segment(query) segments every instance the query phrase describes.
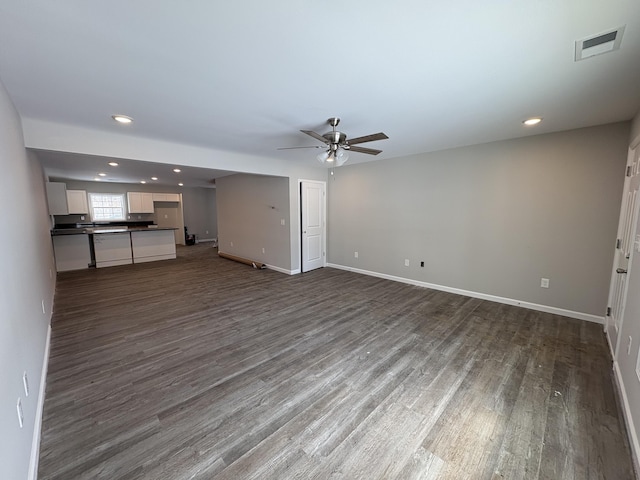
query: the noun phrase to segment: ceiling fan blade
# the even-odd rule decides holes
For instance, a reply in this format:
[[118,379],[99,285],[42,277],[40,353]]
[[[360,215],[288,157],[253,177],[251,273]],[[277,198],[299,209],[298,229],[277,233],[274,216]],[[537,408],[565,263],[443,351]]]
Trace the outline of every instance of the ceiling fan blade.
[[301,132],[306,134],[326,144],[330,143],[321,135],[315,132],[306,130],[300,130]]
[[276,149],[278,150],[295,149],[314,148],[326,148],[323,146],[316,145],[318,146],[307,146],[289,147],[280,147]]
[[384,140],[390,138],[385,134],[381,132],[378,133],[364,136],[351,139],[347,139],[347,143],[351,145],[379,140]]
[[349,151],[368,154],[372,155],[376,155],[382,152],[382,150],[373,149],[369,148],[354,146],[350,146]]

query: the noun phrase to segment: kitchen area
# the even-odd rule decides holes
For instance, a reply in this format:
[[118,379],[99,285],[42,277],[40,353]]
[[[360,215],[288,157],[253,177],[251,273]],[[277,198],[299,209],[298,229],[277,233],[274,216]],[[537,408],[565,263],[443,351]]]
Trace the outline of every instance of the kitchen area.
[[52,220],[51,232],[57,272],[150,262],[176,258],[176,243],[184,243],[182,219],[182,197],[180,193],[127,192],[117,193],[89,193],[85,190],[67,189],[65,182],[46,182],[46,191],[49,210]]

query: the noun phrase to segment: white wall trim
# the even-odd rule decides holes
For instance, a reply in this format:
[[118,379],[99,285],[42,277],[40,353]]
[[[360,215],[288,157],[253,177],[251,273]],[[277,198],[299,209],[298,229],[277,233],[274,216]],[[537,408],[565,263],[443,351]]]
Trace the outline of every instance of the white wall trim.
[[214,238],[196,238],[196,243],[200,243],[211,242],[217,241],[216,240],[215,236]]
[[40,384],[36,409],[36,415],[33,434],[29,468],[28,477],[29,480],[37,480],[38,467],[41,433],[42,422],[46,385],[46,381],[48,369],[48,364],[50,349],[51,331],[52,333],[51,324],[49,324],[46,337]]
[[476,292],[445,286],[420,281],[381,273],[364,270],[346,266],[328,263],[327,267],[335,268],[403,283],[447,292],[480,299],[521,307],[544,312],[583,320],[600,324],[604,324],[604,317],[539,304]]
[[285,269],[280,267],[272,266],[274,265],[265,264],[266,268],[282,273],[289,275],[294,275],[300,273],[300,269],[290,270]]
[[616,357],[614,349],[614,347],[611,342],[611,339],[607,331],[606,326],[606,322],[604,326],[605,326],[604,331],[607,342],[612,359]]
[[614,376],[622,404],[623,410],[623,414],[630,443],[632,452],[632,461],[633,461],[636,474],[636,479],[640,471],[640,442],[637,436],[629,403],[624,384],[621,380],[622,376],[618,362],[614,360],[613,365]]

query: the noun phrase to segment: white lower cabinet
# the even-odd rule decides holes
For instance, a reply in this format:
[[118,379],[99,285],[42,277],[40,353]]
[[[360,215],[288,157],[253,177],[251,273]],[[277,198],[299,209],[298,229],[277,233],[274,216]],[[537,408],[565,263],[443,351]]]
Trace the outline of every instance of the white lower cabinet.
[[108,233],[94,234],[93,236],[95,259],[97,268],[119,265],[132,264],[132,254],[130,233],[125,233]]
[[79,235],[61,235],[52,237],[57,272],[61,272],[73,270],[88,269],[91,262],[91,257],[89,241],[89,236],[85,234]]
[[133,254],[133,263],[139,263],[176,258],[176,254],[175,239],[173,230],[150,230],[148,231],[135,231],[131,232],[131,242]]

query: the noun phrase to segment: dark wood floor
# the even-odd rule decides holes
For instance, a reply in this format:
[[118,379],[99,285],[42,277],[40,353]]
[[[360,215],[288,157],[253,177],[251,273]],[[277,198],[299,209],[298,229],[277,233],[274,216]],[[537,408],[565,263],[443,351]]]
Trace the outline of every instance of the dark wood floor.
[[625,480],[633,478],[629,447],[614,396],[610,360],[601,326],[558,316],[445,293],[327,268],[292,277],[217,258],[215,249],[203,244],[179,249],[177,260],[60,274],[58,278],[39,467],[39,479],[350,479],[598,479]]

